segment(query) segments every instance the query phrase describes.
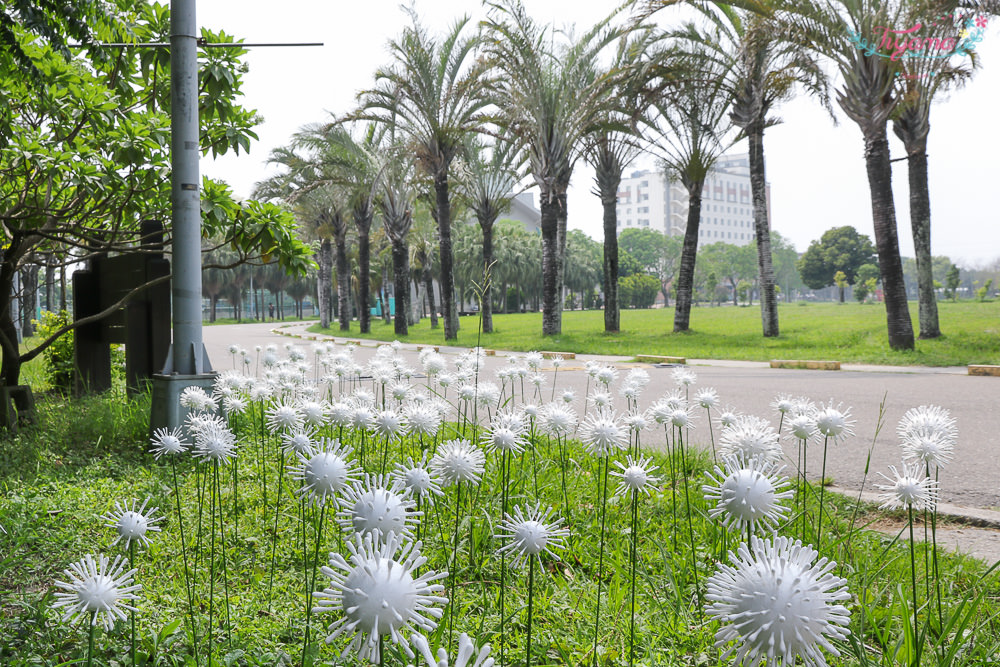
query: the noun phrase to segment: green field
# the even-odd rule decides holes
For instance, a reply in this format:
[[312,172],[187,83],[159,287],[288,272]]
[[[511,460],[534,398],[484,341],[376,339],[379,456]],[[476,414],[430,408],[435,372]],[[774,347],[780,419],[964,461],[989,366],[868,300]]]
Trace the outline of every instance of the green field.
[[[779,306],[781,335],[778,339],[762,338],[759,307],[696,307],[691,312],[691,332],[672,334],[673,309],[627,310],[621,312],[621,333],[604,334],[602,311],[564,311],[562,335],[542,338],[540,313],[494,315],[495,333],[482,335],[479,344],[488,348],[523,351],[534,350],[570,351],[580,353],[624,355],[649,354],[702,358],[768,361],[774,359],[826,359],[869,364],[942,366],[1000,363],[1000,302],[940,302],[941,339],[918,341],[913,352],[894,352],[888,348],[884,308],[878,304],[792,303]],[[428,318],[411,328],[405,341],[413,343],[445,344],[443,328],[431,329]],[[392,325],[373,317],[371,336],[359,335],[357,322],[351,322],[351,338],[396,339]],[[457,346],[477,345],[479,317],[462,317]],[[317,325],[309,330],[334,335],[343,335],[335,325],[325,331]],[[909,304],[916,332],[917,303]]]

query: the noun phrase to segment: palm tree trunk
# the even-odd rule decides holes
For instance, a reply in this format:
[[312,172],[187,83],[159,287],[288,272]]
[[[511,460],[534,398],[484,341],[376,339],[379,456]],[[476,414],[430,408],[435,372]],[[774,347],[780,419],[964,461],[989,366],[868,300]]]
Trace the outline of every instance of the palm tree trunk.
[[[559,232],[559,220],[560,196],[552,193],[542,192],[540,201],[542,245],[542,295],[543,335],[557,335],[561,333],[561,292],[559,250],[560,252]],[[565,203],[565,195],[562,195],[563,206]]]
[[492,306],[493,254],[493,224],[480,220],[483,238],[483,245],[482,249],[484,270],[483,277],[483,289],[481,309],[481,324],[483,333],[493,333]]
[[917,266],[920,340],[941,337],[934,284],[931,245],[931,216],[929,196],[926,138],[914,144],[907,143],[910,210],[911,226]]
[[891,184],[891,167],[888,142],[885,126],[866,137],[865,158],[870,189],[874,228],[887,318],[888,342],[893,350],[914,350],[914,336],[909,312],[898,242],[897,228]]
[[358,252],[359,274],[358,294],[359,304],[359,329],[361,333],[370,333],[370,312],[369,303],[370,281],[370,238],[368,229],[363,225],[358,223],[356,218],[356,225],[358,229]]
[[339,327],[340,331],[350,331],[350,271],[348,260],[345,235],[339,235],[336,239],[336,265]]
[[689,206],[687,223],[682,248],[680,264],[678,272],[677,292],[675,300],[674,332],[681,332],[689,330],[690,313],[694,283],[694,274],[697,251],[703,181],[697,181],[687,188],[689,195]]
[[777,337],[779,333],[779,321],[775,285],[766,197],[766,181],[763,142],[763,127],[753,129],[749,134],[749,158],[751,189],[757,250],[760,302],[763,337]]
[[451,222],[447,172],[435,176],[434,182],[440,250],[442,304],[445,334],[445,340],[456,340],[459,327],[457,308],[455,300],[454,264],[451,231]]
[[[332,257],[332,246],[329,239],[323,239],[320,244],[320,248],[317,261],[318,268],[317,277],[317,299],[320,312],[320,326],[327,329],[330,324],[328,313],[328,305],[332,297],[332,277],[331,273]],[[339,274],[338,276],[338,290],[339,288]]]
[[392,256],[394,279],[394,331],[396,335],[404,336],[408,335],[409,291],[409,254],[407,245],[403,242],[393,242],[392,247]]
[[613,190],[606,191],[606,184],[610,189],[611,183],[602,183],[600,194],[603,208],[604,246],[603,258],[604,300],[604,323],[606,332],[618,332],[620,328],[620,308],[618,292],[619,252],[617,234],[617,217],[616,212],[618,184],[614,184]]
[[427,295],[427,300],[432,329],[438,328],[438,321],[433,286],[433,274],[431,268],[431,262],[429,261],[424,264],[423,271],[423,278]]

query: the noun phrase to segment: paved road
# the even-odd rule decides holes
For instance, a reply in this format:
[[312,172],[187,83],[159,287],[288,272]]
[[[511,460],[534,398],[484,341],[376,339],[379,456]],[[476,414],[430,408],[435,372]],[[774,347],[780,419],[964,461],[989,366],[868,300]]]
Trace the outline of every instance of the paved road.
[[[941,501],[971,508],[1000,509],[1000,378],[968,376],[964,368],[942,369],[847,366],[841,371],[773,370],[763,363],[688,360],[698,377],[696,388],[710,386],[716,388],[724,404],[745,413],[777,419],[769,404],[778,393],[807,396],[817,402],[835,401],[849,407],[856,421],[854,438],[830,448],[826,472],[838,487],[858,490],[864,480],[865,462],[872,444],[881,404],[884,400],[884,425],[872,449],[870,474],[865,488],[882,479],[875,474],[901,462],[895,431],[897,422],[908,408],[932,403],[949,409],[958,421],[959,441],[954,462],[941,472]],[[237,343],[248,349],[274,342],[280,346],[290,341],[309,347],[312,341],[289,338],[272,332],[276,325],[258,323],[204,327],[204,338],[212,363],[218,371],[231,367],[228,344]],[[582,361],[595,357],[620,367],[622,378],[627,369],[638,366],[647,369],[652,379],[639,404],[647,405],[672,388],[671,369],[627,362],[627,358],[582,356],[558,372],[557,389],[574,388],[582,398],[587,384]],[[703,414],[692,438],[708,446],[709,434]],[[810,471],[818,478],[821,450],[815,446],[810,455]],[[644,433],[643,443],[651,446],[664,443],[662,431]],[[503,352],[488,360],[487,369],[497,369],[508,362]],[[369,342],[355,355],[363,361],[373,353],[375,343]],[[294,334],[305,334],[305,325],[293,325],[281,331]],[[405,345],[406,353],[416,367],[416,345]],[[441,352],[451,359],[461,350],[442,347]],[[794,464],[795,452],[792,445],[784,445]],[[582,401],[578,398],[575,408],[582,411]],[[546,395],[551,388],[551,371]]]

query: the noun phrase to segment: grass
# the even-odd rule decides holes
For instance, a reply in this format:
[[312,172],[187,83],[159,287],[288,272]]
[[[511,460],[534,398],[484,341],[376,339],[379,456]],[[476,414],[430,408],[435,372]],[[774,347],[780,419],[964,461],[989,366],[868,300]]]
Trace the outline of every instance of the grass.
[[[139,556],[141,655],[153,653],[147,665],[190,665],[190,640],[181,621],[187,611],[169,466],[145,454],[147,398],[129,402],[115,395],[76,401],[47,397],[41,402],[41,424],[0,442],[0,622],[0,665],[52,667],[83,656],[86,632],[63,625],[52,605],[53,582],[67,565],[86,553],[111,552],[112,532],[98,519],[118,499],[151,497],[166,518],[150,549]],[[651,497],[642,501],[637,636],[641,666],[697,665],[711,667],[724,665],[712,639],[717,626],[698,605],[690,554],[693,549],[701,585],[724,555],[723,532],[710,520],[699,490],[711,456],[696,450],[683,460],[652,452],[661,480]],[[240,509],[227,517],[229,578],[233,620],[231,633],[216,627],[219,665],[298,664],[303,630],[303,552],[297,543],[297,503],[285,494],[278,530],[278,563],[273,608],[265,600],[278,464],[274,438],[265,441],[266,467],[257,468],[258,434],[244,418],[240,431]],[[597,462],[572,441],[568,466],[570,538],[560,560],[547,557],[536,579],[534,640],[536,665],[592,665],[593,617],[598,576],[604,581],[598,663],[603,667],[627,665],[628,589],[628,502],[612,498],[608,515],[609,537],[603,574],[596,571],[598,535]],[[466,495],[459,519],[458,560],[450,562],[455,494],[449,489],[434,507],[425,507],[422,529],[429,570],[453,569],[458,583],[448,594],[454,601],[455,629],[492,644],[498,658],[502,642],[510,665],[524,659],[525,571],[507,571],[508,624],[502,636],[496,599],[500,578],[500,559],[495,556],[499,498],[497,458],[489,457],[482,484]],[[908,582],[908,551],[895,538],[852,528],[853,501],[828,494],[822,554],[837,560],[854,596],[852,629],[867,646],[864,663],[855,658],[831,659],[831,665],[892,665],[906,638],[897,582]],[[978,664],[996,648],[999,587],[982,562],[950,555],[941,562],[946,604],[953,607],[985,590],[990,596],[976,615],[965,653],[969,664]],[[538,436],[537,497],[529,454],[514,461],[512,505],[540,501],[563,514],[562,476],[555,445]],[[127,623],[120,623],[112,633],[98,632],[97,665],[127,665]],[[188,456],[181,466],[181,498],[189,540],[196,520],[198,468]],[[325,647],[318,639],[305,664],[333,660],[335,664],[359,664],[354,660],[336,661],[344,642]],[[200,569],[196,613],[204,633],[208,588],[204,562]],[[682,478],[690,479],[695,539],[688,540]],[[340,548],[337,528],[331,521],[322,553]],[[267,477],[271,501],[265,504],[261,492],[262,475]],[[403,665],[409,662],[393,651],[385,664]],[[444,641],[447,614],[431,642]],[[400,449],[415,455],[420,444],[407,441]],[[810,516],[816,514],[815,492],[808,494]],[[345,431],[342,438],[361,448],[359,438]],[[677,487],[669,484],[671,464],[677,468]],[[232,506],[227,482],[223,500]],[[313,626],[331,623],[328,614]],[[863,516],[880,516],[867,506]],[[781,530],[795,535],[793,525]]]
[[[959,301],[938,303],[942,337],[932,340],[917,340],[915,351],[898,352],[888,349],[884,308],[876,304],[795,303],[779,305],[781,336],[773,339],[762,338],[759,307],[699,307],[692,310],[690,332],[672,333],[673,309],[622,310],[620,333],[603,333],[603,311],[564,311],[562,334],[547,338],[541,336],[541,314],[494,314],[495,333],[482,335],[481,344],[487,348],[519,351],[544,350],[630,356],[641,354],[698,358],[767,361],[774,359],[810,359],[888,365],[957,366],[972,364],[1000,364],[1000,301],[986,302]],[[336,325],[324,331],[316,324],[309,331],[353,338],[396,339],[392,325],[373,317],[371,335],[359,335],[355,321],[350,332],[340,332]],[[405,342],[445,345],[443,327],[431,331],[428,318],[411,327]],[[469,347],[476,346],[478,317],[462,318],[457,343],[447,343]],[[916,302],[909,305],[915,331],[919,331]]]

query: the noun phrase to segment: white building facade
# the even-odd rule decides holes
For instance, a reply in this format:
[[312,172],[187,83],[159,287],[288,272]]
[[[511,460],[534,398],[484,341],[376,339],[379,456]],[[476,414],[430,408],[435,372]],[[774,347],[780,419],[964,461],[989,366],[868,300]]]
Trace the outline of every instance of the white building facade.
[[[735,245],[746,245],[754,239],[753,215],[750,182],[748,153],[721,157],[707,176],[702,193],[702,204],[699,231],[699,246],[721,241]],[[648,228],[660,231],[669,236],[683,236],[686,230],[689,198],[685,187],[678,180],[669,180],[663,171],[644,170],[634,172],[628,177],[623,177],[619,188],[617,208],[618,233],[629,228]],[[770,226],[770,189],[768,184],[766,193]]]

